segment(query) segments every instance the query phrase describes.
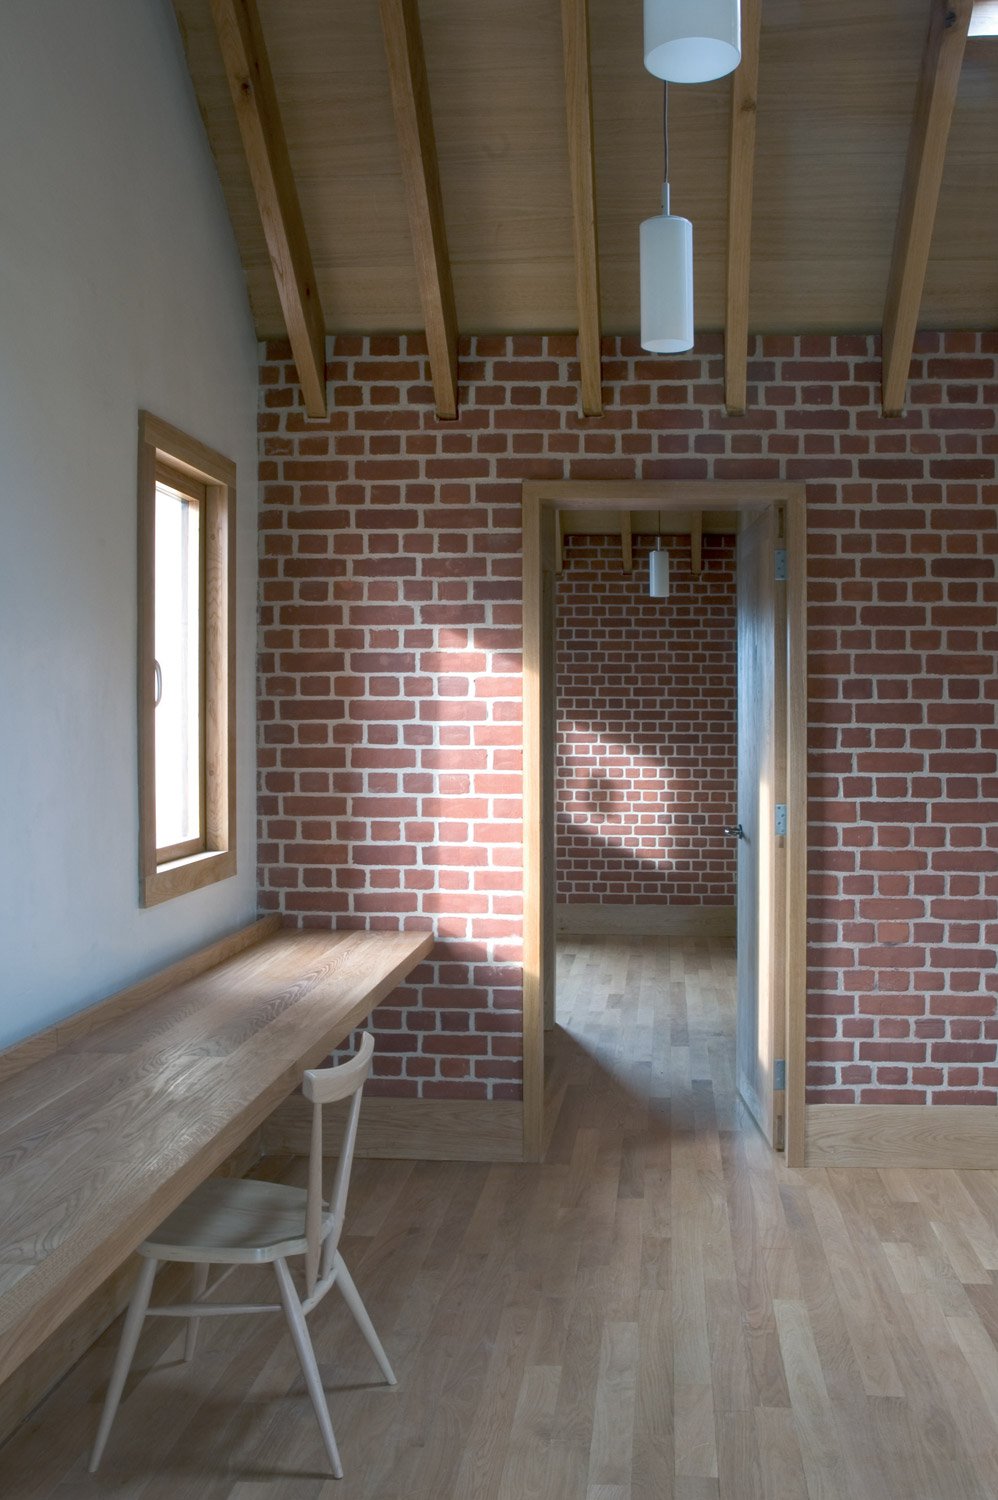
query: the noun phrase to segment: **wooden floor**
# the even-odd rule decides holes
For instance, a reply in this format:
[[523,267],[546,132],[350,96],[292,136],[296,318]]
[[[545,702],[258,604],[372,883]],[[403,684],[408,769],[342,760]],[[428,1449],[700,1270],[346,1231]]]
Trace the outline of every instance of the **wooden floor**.
[[[339,1483],[322,1476],[318,1435],[280,1318],[205,1323],[195,1363],[181,1363],[181,1335],[164,1322],[148,1326],[101,1473],[90,1479],[84,1469],[118,1329],[93,1349],[0,1454],[0,1493],[8,1500],[84,1500],[109,1494],[133,1500],[660,1500],[960,1500],[998,1495],[998,1173],[784,1170],[746,1119],[732,1092],[733,955],[728,940],[574,939],[562,949],[558,1032],[553,1045],[549,1154],[541,1167],[360,1162],[344,1251],[401,1379],[395,1392],[376,1385],[373,1363],[333,1293],[312,1321],[348,1477]],[[253,1270],[228,1283],[240,1297],[268,1273]]]

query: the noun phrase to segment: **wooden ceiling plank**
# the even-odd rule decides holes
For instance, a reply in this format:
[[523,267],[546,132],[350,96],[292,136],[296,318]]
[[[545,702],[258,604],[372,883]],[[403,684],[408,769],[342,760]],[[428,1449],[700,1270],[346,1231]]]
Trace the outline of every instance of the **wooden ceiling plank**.
[[883,340],[883,407],[885,415],[896,416],[902,413],[936,215],[936,210],[972,8],[972,0],[931,0],[929,26],[923,57],[897,221],[884,315]]
[[725,334],[725,398],[728,415],[744,415],[747,403],[747,371],[751,245],[762,0],[742,0],[742,58],[732,77],[729,162]]
[[379,0],[405,192],[437,414],[440,419],[456,419],[458,412],[457,387],[457,322],[439,176],[439,172],[417,0]]
[[[929,0],[899,0],[873,7],[866,0],[764,0],[751,253],[750,331],[827,333],[880,328],[916,87],[929,16]],[[573,355],[578,325],[568,168],[561,0],[551,5],[429,0],[421,7],[455,294],[462,330],[501,335],[570,329]],[[377,4],[258,1],[329,333],[392,333],[423,326]],[[641,66],[641,6],[589,0],[602,332],[632,335],[640,322],[635,225],[653,211],[662,151],[660,89]],[[918,328],[990,328],[998,319],[993,259],[998,233],[998,195],[989,190],[998,167],[998,91],[993,87],[992,40],[968,38]],[[731,83],[674,90],[671,127],[675,203],[696,225],[697,330],[724,330]],[[259,337],[281,337],[284,321],[207,0],[173,0],[246,269]]]
[[211,0],[212,14],[288,334],[308,416],[321,418],[327,414],[325,372],[325,326],[311,256],[255,0]]
[[[578,535],[592,535],[613,536],[619,534],[622,512],[598,510],[575,510],[570,507],[560,512],[562,536],[567,537]],[[692,518],[639,507],[626,512],[632,536],[683,535],[690,533]],[[702,535],[733,535],[738,532],[739,522],[737,512],[716,510],[702,512],[700,516]]]
[[578,319],[578,340],[583,413],[592,417],[603,414],[600,360],[601,319],[595,187],[594,145],[588,0],[562,0],[562,23],[569,160]]

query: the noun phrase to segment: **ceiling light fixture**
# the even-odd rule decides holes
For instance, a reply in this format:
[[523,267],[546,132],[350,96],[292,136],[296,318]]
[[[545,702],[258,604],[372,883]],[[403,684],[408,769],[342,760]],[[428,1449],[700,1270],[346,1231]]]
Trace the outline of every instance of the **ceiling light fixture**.
[[661,534],[661,513],[658,513],[658,534],[656,540],[656,548],[649,553],[649,596],[653,598],[668,599],[670,591],[669,566],[670,553],[662,547]]
[[719,78],[733,71],[740,63],[741,49],[740,0],[644,0],[644,58],[646,68],[657,77],[676,83],[701,83]]
[[641,348],[654,353],[677,353],[692,349],[694,342],[692,225],[690,220],[670,214],[668,120],[668,87],[665,83],[663,92],[664,181],[662,195],[663,212],[640,224],[640,276]]

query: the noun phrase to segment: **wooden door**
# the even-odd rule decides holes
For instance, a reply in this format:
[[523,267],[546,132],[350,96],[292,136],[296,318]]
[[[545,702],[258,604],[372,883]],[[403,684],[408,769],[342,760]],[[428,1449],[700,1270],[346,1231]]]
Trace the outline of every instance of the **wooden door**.
[[736,1072],[738,1089],[766,1138],[778,1149],[783,1146],[785,1026],[783,943],[785,838],[778,832],[781,804],[786,803],[785,584],[777,581],[778,517],[773,508],[753,517],[746,517],[737,545],[738,677],[738,819],[743,833],[738,842],[737,907],[737,991]]
[[557,577],[554,567],[545,566],[542,581],[541,666],[542,690],[541,724],[543,780],[542,799],[546,811],[543,822],[543,838],[546,875],[543,888],[541,976],[545,1030],[551,1030],[556,1024],[556,911],[557,859],[556,794],[557,721],[556,594]]

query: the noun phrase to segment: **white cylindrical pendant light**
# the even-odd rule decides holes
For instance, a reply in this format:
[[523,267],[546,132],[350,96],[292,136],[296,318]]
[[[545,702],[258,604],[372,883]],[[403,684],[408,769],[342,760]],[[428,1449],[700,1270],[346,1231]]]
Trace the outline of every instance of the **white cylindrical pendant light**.
[[733,71],[738,65],[741,53],[740,0],[644,0],[644,48],[646,68],[657,77],[677,83],[701,83],[721,77]]
[[649,596],[666,600],[669,596],[669,552],[659,546],[649,554]]
[[640,283],[641,347],[647,351],[657,353],[676,353],[691,349],[694,345],[692,224],[689,220],[669,214],[669,191],[667,183],[663,190],[663,213],[640,224]]

